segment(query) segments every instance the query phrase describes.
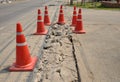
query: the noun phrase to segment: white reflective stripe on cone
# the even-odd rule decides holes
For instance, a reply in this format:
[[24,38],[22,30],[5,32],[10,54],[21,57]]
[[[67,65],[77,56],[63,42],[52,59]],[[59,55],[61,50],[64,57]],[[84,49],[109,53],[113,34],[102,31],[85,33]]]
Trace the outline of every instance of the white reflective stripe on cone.
[[44,22],[41,20],[37,20],[37,22]]
[[81,19],[77,19],[77,21],[83,21]]
[[48,14],[45,14],[45,16],[48,16]]
[[40,14],[38,14],[38,16],[43,16]]
[[78,15],[74,15],[72,16],[76,16]]
[[24,46],[28,44],[25,42],[23,43],[18,43],[15,45],[20,46]]
[[17,35],[22,35],[24,33],[20,32],[17,32]]
[[82,15],[80,13],[77,15]]
[[59,13],[62,14],[64,13]]

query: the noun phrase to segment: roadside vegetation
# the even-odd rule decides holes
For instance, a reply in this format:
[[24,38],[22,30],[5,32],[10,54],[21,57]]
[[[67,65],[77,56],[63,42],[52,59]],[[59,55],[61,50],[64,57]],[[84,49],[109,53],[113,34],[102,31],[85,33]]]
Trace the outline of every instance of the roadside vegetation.
[[119,10],[120,12],[120,8],[109,8],[105,7],[100,3],[102,2],[87,2],[83,3],[79,2],[80,3],[75,2],[77,3],[73,3],[73,5],[71,5],[67,4],[70,6],[74,6],[84,8],[92,9],[96,9],[109,10]]

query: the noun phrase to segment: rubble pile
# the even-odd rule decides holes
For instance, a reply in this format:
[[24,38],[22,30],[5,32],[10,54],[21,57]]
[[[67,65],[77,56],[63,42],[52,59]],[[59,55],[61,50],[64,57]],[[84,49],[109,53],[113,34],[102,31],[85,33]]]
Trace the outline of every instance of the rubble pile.
[[69,25],[65,24],[66,25],[61,25],[56,24],[52,25],[47,36],[46,35],[45,44],[43,48],[43,52],[41,60],[40,58],[40,62],[37,66],[38,70],[37,68],[37,78],[38,76],[37,80],[36,78],[37,82],[78,82],[78,78],[77,74],[75,61],[74,57],[73,52],[72,44],[70,40],[71,33],[71,29]]

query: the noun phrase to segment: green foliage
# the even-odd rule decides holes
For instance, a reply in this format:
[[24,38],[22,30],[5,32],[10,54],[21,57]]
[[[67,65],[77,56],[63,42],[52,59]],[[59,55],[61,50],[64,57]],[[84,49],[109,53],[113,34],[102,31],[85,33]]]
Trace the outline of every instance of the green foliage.
[[86,2],[81,5],[81,3],[75,3],[71,6],[75,6],[83,8],[95,9],[99,9],[110,10],[120,10],[120,8],[106,8],[100,4],[102,3],[100,2]]

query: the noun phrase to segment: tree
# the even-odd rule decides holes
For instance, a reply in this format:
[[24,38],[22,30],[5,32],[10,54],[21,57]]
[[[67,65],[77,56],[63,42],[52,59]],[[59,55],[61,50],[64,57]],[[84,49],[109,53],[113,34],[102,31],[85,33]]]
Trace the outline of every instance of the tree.
[[70,0],[70,5],[73,5],[73,0]]

